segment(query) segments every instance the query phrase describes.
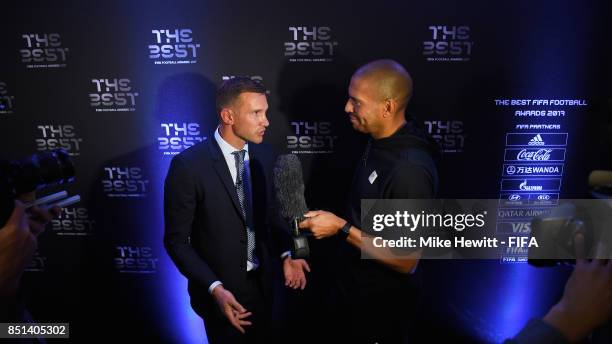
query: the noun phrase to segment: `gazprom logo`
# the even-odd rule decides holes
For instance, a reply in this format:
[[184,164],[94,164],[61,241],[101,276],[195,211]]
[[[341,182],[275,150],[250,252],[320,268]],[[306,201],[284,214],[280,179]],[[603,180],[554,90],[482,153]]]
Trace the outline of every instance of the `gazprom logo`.
[[513,194],[517,194],[521,192],[525,192],[556,191],[560,190],[561,184],[561,178],[538,178],[536,179],[524,178],[522,179],[502,179],[501,187],[501,191],[510,191],[509,194],[505,195],[504,198],[505,199]]
[[520,190],[527,191],[538,191],[542,190],[542,186],[540,185],[527,185],[527,180],[524,180],[519,186]]

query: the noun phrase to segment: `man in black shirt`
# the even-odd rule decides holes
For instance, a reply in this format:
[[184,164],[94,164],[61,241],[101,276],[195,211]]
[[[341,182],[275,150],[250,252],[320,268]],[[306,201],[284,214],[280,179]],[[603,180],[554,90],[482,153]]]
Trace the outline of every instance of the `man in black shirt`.
[[397,62],[390,60],[377,60],[360,67],[351,78],[345,110],[349,115],[352,126],[358,131],[372,136],[355,172],[350,194],[348,212],[344,219],[326,211],[311,211],[304,215],[309,218],[300,223],[300,228],[308,228],[317,239],[340,236],[343,240],[339,264],[335,299],[336,309],[340,312],[335,318],[339,321],[336,333],[346,339],[367,343],[395,343],[404,341],[413,321],[418,295],[418,282],[413,274],[421,254],[417,251],[404,258],[380,257],[374,260],[361,260],[361,250],[369,250],[368,238],[361,225],[361,199],[399,199],[434,198],[437,189],[438,177],[435,161],[439,151],[436,142],[424,132],[414,119],[406,119],[405,110],[412,94],[412,80],[407,71]]

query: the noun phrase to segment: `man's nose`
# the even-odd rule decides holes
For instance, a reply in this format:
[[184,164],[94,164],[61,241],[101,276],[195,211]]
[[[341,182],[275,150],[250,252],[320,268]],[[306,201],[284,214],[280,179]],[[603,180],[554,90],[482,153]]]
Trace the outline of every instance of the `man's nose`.
[[353,112],[353,108],[350,100],[347,100],[347,101],[345,105],[344,111],[347,113],[351,113]]
[[269,122],[266,115],[264,115],[262,124],[264,127],[268,127],[269,126]]

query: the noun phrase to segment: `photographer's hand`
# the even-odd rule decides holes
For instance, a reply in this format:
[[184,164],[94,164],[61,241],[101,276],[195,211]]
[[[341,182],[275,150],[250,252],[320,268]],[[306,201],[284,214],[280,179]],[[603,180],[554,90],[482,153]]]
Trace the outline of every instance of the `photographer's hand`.
[[[57,206],[50,207],[43,205],[33,206],[27,209],[26,212],[28,216],[28,224],[31,232],[36,236],[40,235],[44,231],[46,224],[50,222],[54,218],[58,218],[61,212],[61,208]],[[36,193],[33,191],[19,196],[19,200],[23,202],[30,202],[36,200]]]
[[43,206],[44,207],[36,206],[30,207],[27,212],[28,214],[28,224],[31,232],[36,236],[40,235],[44,231],[46,224],[55,218],[59,216],[61,212],[61,208],[57,206],[47,209]]
[[595,260],[589,261],[585,259],[584,244],[584,237],[580,234],[575,237],[576,257],[576,265],[573,272],[567,282],[562,298],[546,315],[542,320],[556,328],[571,342],[575,342],[586,336],[589,332],[612,317],[612,262],[605,260]]
[[[55,217],[59,216],[62,209],[56,206],[50,209],[43,207],[36,206],[26,210],[21,201],[16,200],[14,209],[7,223],[0,231],[0,298],[4,299],[8,299],[12,298],[16,295],[21,277],[24,271],[31,262],[32,258],[37,247],[37,236],[44,231],[45,225]],[[25,200],[34,194],[24,195]]]
[[29,220],[22,203],[15,200],[15,207],[11,216],[6,224],[0,231],[0,297],[10,299],[16,295],[23,272],[29,264],[37,246],[36,236],[31,232],[28,224]]

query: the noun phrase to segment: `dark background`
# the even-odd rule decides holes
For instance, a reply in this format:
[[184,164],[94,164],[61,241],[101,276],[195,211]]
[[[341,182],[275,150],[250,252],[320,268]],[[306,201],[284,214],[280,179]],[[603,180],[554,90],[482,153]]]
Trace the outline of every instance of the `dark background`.
[[[79,229],[76,222],[54,223],[40,239],[39,253],[24,282],[30,311],[39,322],[70,322],[73,340],[97,337],[121,338],[127,332],[141,338],[174,342],[201,342],[204,337],[202,322],[189,308],[185,282],[163,250],[162,186],[172,154],[182,150],[160,149],[158,138],[164,136],[163,123],[199,123],[199,132],[192,136],[210,136],[216,125],[213,92],[224,76],[249,75],[260,78],[269,90],[270,124],[266,140],[282,153],[298,150],[304,167],[308,205],[312,209],[327,209],[341,214],[355,161],[360,157],[366,138],[352,130],[344,110],[349,79],[357,67],[377,58],[392,58],[404,65],[414,78],[415,92],[408,111],[420,121],[460,122],[460,131],[431,133],[461,135],[464,144],[448,143],[441,165],[441,198],[498,198],[506,131],[513,132],[515,123],[534,123],[534,119],[516,119],[512,111],[539,108],[495,107],[494,99],[586,99],[587,107],[563,107],[568,115],[560,120],[545,118],[544,123],[560,123],[569,136],[561,198],[587,198],[587,176],[592,169],[610,168],[610,120],[611,114],[609,6],[597,1],[469,1],[354,1],[244,1],[216,2],[208,1],[32,2],[4,5],[0,31],[4,37],[0,54],[0,81],[6,84],[1,104],[0,118],[2,157],[17,159],[41,149],[36,140],[43,139],[39,125],[72,126],[80,147],[70,146],[78,173],[76,181],[66,189],[84,200],[73,207],[83,214],[79,219],[91,225],[88,230]],[[516,333],[530,317],[541,316],[559,298],[568,270],[563,268],[536,269],[524,264],[502,264],[498,261],[427,261],[419,268],[425,287],[422,329],[429,339],[440,338],[457,341],[497,342]],[[327,261],[336,243],[332,240],[312,243],[311,275],[306,293],[286,300],[305,309],[305,317],[294,315],[310,332],[315,329],[332,272]],[[192,29],[193,43],[200,44],[193,64],[155,65],[147,46],[156,44],[153,29]],[[424,42],[433,40],[429,26],[469,26],[469,37],[459,41],[474,42],[471,51],[457,55],[466,61],[428,61],[424,53]],[[62,48],[69,48],[64,68],[28,68],[20,51],[27,48],[23,34],[60,34]],[[90,104],[89,94],[96,91],[91,79],[130,79],[131,92],[138,92],[133,112],[101,112]],[[285,55],[285,42],[295,42],[289,27],[329,27],[320,42],[337,42],[332,53],[325,51],[320,62],[295,62]],[[147,184],[140,197],[111,197],[104,189],[105,167],[137,167]],[[312,136],[335,137],[323,154],[306,153],[318,147],[290,148],[288,136],[296,135],[294,121],[327,127]],[[122,259],[120,247],[141,248],[128,258],[145,258],[144,263],[123,272],[116,259]]]

